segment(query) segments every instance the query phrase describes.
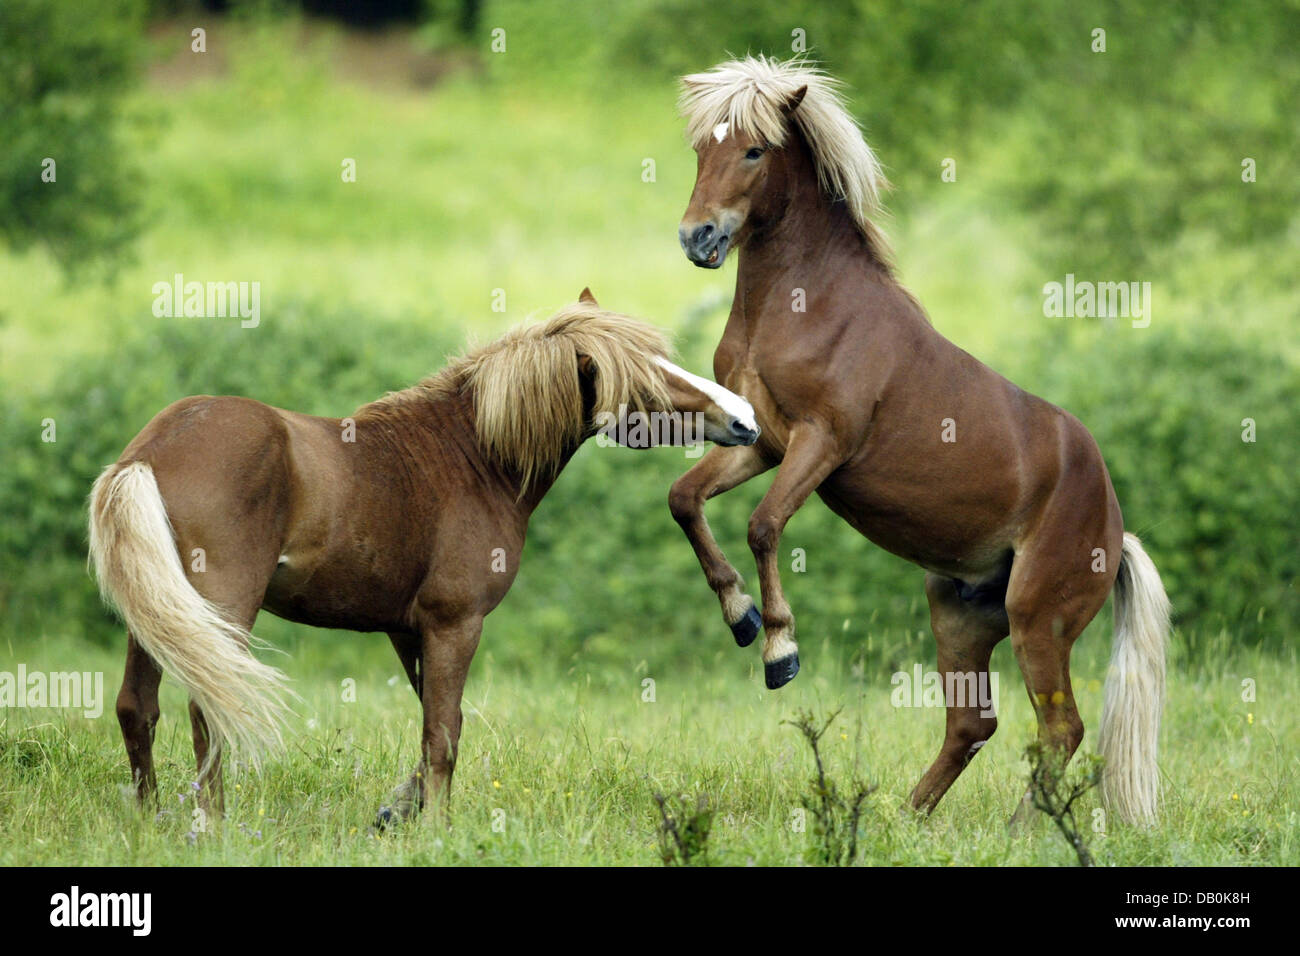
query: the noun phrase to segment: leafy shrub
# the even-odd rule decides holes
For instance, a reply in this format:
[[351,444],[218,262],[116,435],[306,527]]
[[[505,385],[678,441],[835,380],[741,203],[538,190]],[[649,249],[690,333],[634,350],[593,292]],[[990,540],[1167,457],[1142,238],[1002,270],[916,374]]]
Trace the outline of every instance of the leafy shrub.
[[[1029,351],[1019,383],[1077,415],[1098,440],[1124,513],[1126,528],[1142,537],[1161,573],[1179,624],[1190,631],[1189,642],[1225,628],[1241,640],[1283,647],[1283,636],[1300,624],[1296,585],[1300,562],[1295,539],[1300,501],[1295,482],[1300,465],[1293,415],[1300,402],[1300,377],[1286,360],[1261,344],[1223,332],[1204,332],[1194,336],[1155,326],[1142,330],[1123,330],[1077,339],[1066,346],[1047,334]],[[1243,441],[1247,418],[1255,421],[1255,442]]]
[[[116,0],[92,4],[71,4],[46,0],[6,0],[0,7],[0,137],[5,146],[0,155],[0,236],[17,249],[42,241],[70,273],[96,260],[111,263],[138,226],[135,210],[140,180],[121,139],[120,97],[134,79],[141,40],[141,6],[138,0]],[[42,181],[46,158],[54,160],[54,182]]]
[[[1300,9],[1266,0],[1243,0],[1229,8],[1207,0],[1153,6],[1006,0],[961,4],[938,0],[753,0],[739,17],[729,4],[700,5],[692,0],[632,0],[615,8],[500,0],[489,4],[486,19],[515,36],[509,58],[488,58],[510,83],[541,75],[601,87],[632,72],[663,82],[667,109],[675,77],[748,53],[788,58],[799,39],[809,54],[848,85],[849,101],[899,190],[892,204],[901,209],[939,188],[941,161],[958,159],[958,182],[985,181],[1012,207],[1036,218],[1044,236],[1037,254],[1054,269],[1148,268],[1150,255],[1188,230],[1208,230],[1232,244],[1286,235],[1300,203],[1300,180],[1283,172],[1300,147],[1300,126],[1285,119],[1300,96]],[[1241,163],[1249,156],[1259,165],[1255,182],[1243,184]],[[1105,29],[1105,52],[1094,51],[1096,28]]]

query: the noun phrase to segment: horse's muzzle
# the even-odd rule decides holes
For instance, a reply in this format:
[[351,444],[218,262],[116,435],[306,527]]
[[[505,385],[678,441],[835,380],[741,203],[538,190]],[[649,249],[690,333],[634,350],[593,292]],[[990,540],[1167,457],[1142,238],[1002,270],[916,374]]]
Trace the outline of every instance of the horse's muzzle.
[[761,432],[759,428],[750,428],[742,423],[737,419],[733,419],[728,426],[728,430],[737,445],[750,446],[756,442]]
[[683,227],[679,228],[679,242],[691,262],[700,267],[715,269],[723,264],[729,247],[730,235],[721,231],[712,223],[705,223],[690,229]]

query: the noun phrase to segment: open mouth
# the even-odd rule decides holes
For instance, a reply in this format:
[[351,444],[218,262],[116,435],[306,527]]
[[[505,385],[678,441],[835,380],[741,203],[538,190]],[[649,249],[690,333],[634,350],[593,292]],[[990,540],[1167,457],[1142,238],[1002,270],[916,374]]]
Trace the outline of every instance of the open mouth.
[[729,244],[729,237],[724,235],[720,237],[716,243],[706,256],[697,254],[690,256],[692,262],[699,267],[714,269],[719,268],[725,259]]

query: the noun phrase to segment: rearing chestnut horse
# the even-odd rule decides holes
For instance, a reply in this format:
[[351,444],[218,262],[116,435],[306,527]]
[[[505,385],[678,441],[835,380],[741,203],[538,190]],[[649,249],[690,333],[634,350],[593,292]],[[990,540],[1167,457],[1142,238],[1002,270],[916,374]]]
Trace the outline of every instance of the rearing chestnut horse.
[[[777,545],[786,522],[814,492],[853,527],[880,546],[923,567],[940,673],[987,675],[991,652],[1008,633],[1037,716],[1040,740],[1070,757],[1084,736],[1068,673],[1071,645],[1114,589],[1115,635],[1099,738],[1105,765],[1103,794],[1123,820],[1150,821],[1155,815],[1160,785],[1156,760],[1169,606],[1157,572],[1134,535],[1127,534],[1105,464],[1093,438],[1075,417],[1017,387],[938,334],[917,302],[895,279],[883,238],[871,221],[885,183],[879,165],[829,77],[801,62],[748,58],[684,78],[681,105],[698,158],[697,180],[678,237],[696,266],[718,269],[734,247],[739,257],[735,299],[714,359],[716,380],[752,401],[763,436],[753,447],[712,449],[671,488],[671,511],[685,531],[742,647],[765,628],[763,655],[768,688],[785,685],[799,670],[793,615],[780,586]],[[749,522],[748,537],[761,581],[762,617],[710,533],[701,508],[706,500],[778,465],[780,470]],[[929,812],[996,728],[996,717],[949,699],[943,749],[910,796],[913,806]]]
[[252,626],[260,608],[292,621],[325,627],[387,632],[424,710],[421,760],[379,822],[407,816],[450,785],[462,725],[461,696],[485,616],[502,600],[514,580],[529,518],[564,466],[603,418],[610,438],[637,413],[691,415],[691,427],[666,435],[639,429],[638,445],[689,437],[723,443],[753,442],[758,434],[746,401],[669,363],[663,335],[639,321],[600,309],[586,289],[579,304],[462,357],[434,377],[362,407],[347,419],[324,418],[278,409],[244,398],[199,396],[183,399],[159,413],[95,482],[90,501],[90,552],[102,592],[119,610],[129,629],[125,677],[116,705],[137,792],[142,800],[156,793],[152,748],[161,674],[167,670],[188,690],[202,806],[222,809],[221,752],[232,745],[251,760],[280,742],[287,692],[284,675],[251,654]]

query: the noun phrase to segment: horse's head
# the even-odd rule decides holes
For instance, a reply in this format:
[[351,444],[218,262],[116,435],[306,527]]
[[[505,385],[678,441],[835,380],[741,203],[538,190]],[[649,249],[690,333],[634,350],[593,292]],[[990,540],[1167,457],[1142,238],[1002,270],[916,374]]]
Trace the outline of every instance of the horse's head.
[[877,159],[839,95],[837,81],[800,59],[783,61],[747,56],[683,78],[680,108],[687,121],[689,138],[698,158],[697,179],[688,207],[679,227],[679,240],[690,261],[703,268],[720,268],[731,248],[740,246],[763,227],[782,219],[799,189],[845,205],[859,231],[884,260],[888,248],[870,220],[886,182]]
[[[756,130],[744,128],[739,121],[723,120],[714,126],[706,140],[695,144],[698,159],[696,183],[687,209],[679,227],[679,240],[688,258],[701,268],[720,268],[731,247],[741,244],[755,217],[755,205],[760,205],[780,147]],[[808,89],[805,84],[784,98],[781,109],[786,120],[797,109]]]
[[[662,349],[648,347],[640,350],[642,368],[622,368],[626,356],[622,351],[605,349],[598,339],[592,339],[587,350],[578,352],[578,368],[587,420],[595,422],[596,430],[621,444],[636,447],[690,444],[704,439],[721,445],[752,445],[760,435],[753,408],[746,399],[709,380],[687,371],[669,361]],[[599,311],[598,304],[589,289],[584,289],[578,302]],[[619,316],[632,336],[642,324]]]

